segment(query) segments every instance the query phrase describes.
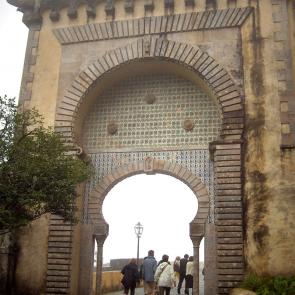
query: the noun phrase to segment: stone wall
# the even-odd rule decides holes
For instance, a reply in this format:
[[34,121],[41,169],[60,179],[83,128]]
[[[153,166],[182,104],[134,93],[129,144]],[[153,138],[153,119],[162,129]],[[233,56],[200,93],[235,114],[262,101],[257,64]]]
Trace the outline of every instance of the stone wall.
[[[215,84],[217,88],[230,85],[233,81],[241,95],[246,112],[232,111],[233,116],[226,118],[223,135],[233,140],[242,135],[244,145],[238,160],[242,163],[242,178],[228,177],[228,183],[219,183],[220,187],[236,187],[220,191],[217,212],[220,216],[244,216],[244,229],[240,231],[241,223],[234,221],[226,226],[236,226],[235,230],[229,233],[221,230],[218,234],[220,239],[234,238],[239,240],[245,232],[244,251],[248,271],[263,275],[290,275],[295,273],[294,248],[295,241],[294,162],[295,122],[294,85],[295,64],[294,57],[294,1],[280,0],[220,0],[216,1],[200,0],[151,1],[147,0],[122,1],[107,1],[86,5],[68,6],[66,1],[60,1],[60,7],[41,5],[41,9],[24,8],[25,21],[30,29],[21,93],[21,99],[28,107],[36,106],[44,116],[46,125],[54,126],[61,112],[60,104],[69,89],[73,92],[72,101],[78,96],[83,97],[79,90],[71,88],[73,81],[77,81],[79,75],[111,49],[118,48],[134,48],[128,45],[146,35],[197,46],[211,57],[206,57],[207,73],[219,65],[226,70],[229,76],[220,76]],[[47,253],[49,221],[47,217],[36,222],[21,235],[20,241],[21,253],[18,259],[16,282],[18,290],[26,290],[27,294],[38,294],[45,290],[45,281],[48,260]],[[232,244],[232,249],[223,250],[216,240],[223,257],[216,275],[224,280],[217,286],[220,294],[225,293],[240,280],[233,278],[244,268],[239,261],[230,262],[241,250],[242,243]],[[80,261],[78,257],[79,249],[72,251],[71,294],[77,294],[78,269]],[[71,116],[76,119],[75,139],[79,142],[79,122],[84,116],[74,113],[80,101],[70,103],[60,117]],[[72,139],[73,127],[61,118],[59,128]],[[171,72],[193,81],[192,76],[186,70],[167,66]],[[75,227],[72,241],[79,244],[81,228]],[[190,47],[179,47],[183,59],[189,57],[192,51],[185,51]],[[231,108],[239,98],[235,96],[222,107]],[[122,78],[124,71],[117,75],[113,70],[113,84]],[[227,156],[215,154],[216,158],[237,157],[229,152]],[[246,128],[231,129],[230,124],[242,126],[244,122]],[[87,104],[80,109],[80,114],[87,114]],[[225,200],[231,204],[231,209],[223,209]],[[87,86],[87,75],[78,81]],[[240,205],[240,194],[243,190],[243,212]],[[27,268],[34,269],[34,275],[28,276]],[[100,85],[103,90],[111,85],[105,82]],[[212,89],[204,88],[205,92],[212,95]],[[119,58],[125,59],[124,52],[120,51]],[[231,263],[231,269],[226,268],[226,263]],[[235,271],[233,264],[240,265]],[[242,10],[234,9],[240,7],[249,9]]]
[[[102,284],[101,291],[102,289],[102,294],[119,291],[123,292],[123,287],[121,282],[122,276],[121,272],[119,271],[104,271],[102,274]],[[93,276],[94,279],[93,280],[95,283],[95,279],[96,273],[94,273]],[[95,284],[93,287],[93,292],[95,292]]]
[[[294,173],[291,158],[286,166],[286,156],[292,155],[292,143],[285,145],[286,134],[284,132],[283,122],[279,124],[282,113],[282,104],[281,100],[286,92],[286,80],[281,80],[280,68],[284,60],[277,63],[273,61],[280,55],[289,59],[292,65],[291,56],[287,54],[288,47],[281,47],[276,38],[279,34],[273,21],[274,14],[271,13],[274,5],[283,5],[284,1],[262,1],[257,7],[256,13],[243,28],[243,53],[245,80],[246,126],[245,139],[246,143],[245,152],[245,196],[244,203],[246,211],[245,217],[247,237],[245,241],[246,250],[245,254],[249,271],[262,275],[289,275],[294,274],[294,252],[291,246],[294,241],[294,225],[291,220],[294,216],[294,192],[290,187],[294,182]],[[286,72],[285,78],[289,80],[288,87],[294,87],[294,77]],[[289,19],[281,17],[287,24]]]

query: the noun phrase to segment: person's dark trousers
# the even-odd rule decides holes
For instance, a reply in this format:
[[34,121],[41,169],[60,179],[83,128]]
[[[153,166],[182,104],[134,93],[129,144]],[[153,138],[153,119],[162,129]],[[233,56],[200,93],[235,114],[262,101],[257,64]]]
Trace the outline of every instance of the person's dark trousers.
[[135,287],[125,287],[124,290],[124,294],[128,294],[130,288],[130,295],[134,295],[135,293]]
[[164,295],[165,292],[165,295],[169,295],[170,293],[170,289],[172,288],[168,287],[160,287],[159,285],[159,295]]
[[180,273],[178,286],[177,289],[178,294],[180,294],[180,292],[183,282],[185,278],[185,274]]
[[187,275],[185,278],[185,294],[188,295],[189,295],[189,289],[193,287],[193,276],[191,275]]

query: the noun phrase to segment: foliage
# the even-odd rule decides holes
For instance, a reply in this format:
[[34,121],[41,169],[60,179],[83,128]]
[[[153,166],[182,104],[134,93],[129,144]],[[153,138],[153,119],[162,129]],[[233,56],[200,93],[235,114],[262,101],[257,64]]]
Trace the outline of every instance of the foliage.
[[256,292],[257,295],[294,295],[295,293],[295,277],[287,277],[289,278],[283,277],[260,277],[253,275],[249,275],[251,276],[246,277],[244,281],[241,285],[242,288],[250,290]]
[[0,97],[0,232],[10,231],[24,225],[46,213],[53,213],[62,215],[65,219],[73,221],[76,209],[74,203],[75,193],[75,189],[78,184],[86,180],[91,174],[90,168],[81,160],[69,154],[61,136],[50,128],[43,127],[43,119],[35,109],[20,111],[17,107],[14,99],[9,99],[6,97]]

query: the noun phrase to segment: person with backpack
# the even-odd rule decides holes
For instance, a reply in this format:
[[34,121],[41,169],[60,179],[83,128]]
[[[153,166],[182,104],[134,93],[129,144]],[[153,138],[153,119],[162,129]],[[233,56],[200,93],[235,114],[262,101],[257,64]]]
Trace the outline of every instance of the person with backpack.
[[169,262],[169,256],[167,255],[163,255],[162,262],[158,266],[156,270],[155,277],[155,281],[159,290],[159,295],[169,295],[170,293],[171,288],[174,287],[175,282],[174,279],[174,273],[173,268]]
[[138,271],[138,267],[136,263],[136,259],[131,259],[130,263],[124,266],[121,272],[123,275],[121,282],[124,287],[124,294],[128,294],[130,289],[130,295],[134,295],[135,293],[136,284],[140,282],[139,272]]

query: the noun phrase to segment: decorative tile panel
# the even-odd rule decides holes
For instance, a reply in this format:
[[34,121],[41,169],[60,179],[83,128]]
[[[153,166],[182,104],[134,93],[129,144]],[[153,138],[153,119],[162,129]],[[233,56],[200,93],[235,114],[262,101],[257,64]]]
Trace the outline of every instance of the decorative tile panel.
[[[124,81],[108,90],[97,99],[85,121],[83,136],[84,148],[87,153],[96,153],[101,150],[116,149],[141,149],[174,148],[198,148],[207,149],[209,142],[216,140],[220,132],[221,126],[221,120],[218,108],[214,101],[191,82],[172,75],[154,75],[152,76],[140,76]],[[192,131],[186,131],[182,124],[189,119],[195,125]],[[109,124],[116,124],[119,130],[114,134],[109,134],[108,129]],[[150,105],[145,98],[151,94],[155,96],[155,101]]]
[[143,160],[147,157],[151,157],[156,159],[169,161],[180,165],[186,168],[198,177],[207,187],[210,197],[210,210],[209,221],[214,223],[214,181],[213,164],[209,156],[209,151],[204,149],[198,149],[200,150],[167,151],[156,151],[134,152],[103,152],[95,154],[89,154],[90,157],[95,170],[95,175],[91,182],[87,184],[84,201],[84,220],[85,222],[88,210],[88,197],[90,192],[104,176],[109,175],[112,171],[121,166],[134,162],[138,162]]

